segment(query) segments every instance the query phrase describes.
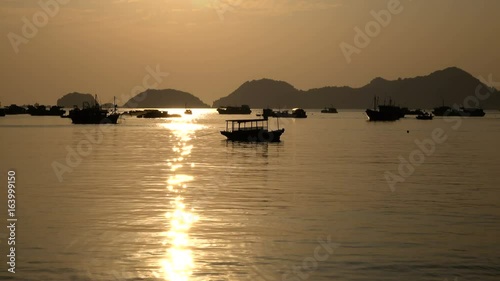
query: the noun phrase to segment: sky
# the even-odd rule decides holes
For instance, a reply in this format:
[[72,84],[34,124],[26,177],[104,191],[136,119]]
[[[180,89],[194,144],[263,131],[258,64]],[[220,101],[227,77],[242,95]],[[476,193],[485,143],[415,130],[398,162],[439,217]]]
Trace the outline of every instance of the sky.
[[174,89],[190,92],[211,105],[214,100],[229,94],[246,81],[264,78],[286,81],[298,88],[304,90],[326,86],[363,86],[376,77],[391,79],[423,75],[451,66],[457,66],[474,75],[486,77],[491,74],[495,81],[500,81],[500,0],[250,0],[0,0],[0,86],[0,100],[1,104],[55,104],[57,99],[69,92],[98,94],[102,102],[111,101],[116,95],[119,105],[144,88]]

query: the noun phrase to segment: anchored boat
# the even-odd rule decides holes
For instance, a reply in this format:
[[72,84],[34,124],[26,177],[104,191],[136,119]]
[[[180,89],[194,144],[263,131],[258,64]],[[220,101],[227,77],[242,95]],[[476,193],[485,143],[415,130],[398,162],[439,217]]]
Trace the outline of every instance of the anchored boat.
[[[394,105],[392,101],[393,100],[389,100],[389,105],[378,105],[378,97],[374,97],[374,109],[366,109],[366,113],[370,121],[395,121],[400,119],[404,117],[404,113],[399,106]],[[378,106],[378,111],[377,109]]]
[[261,115],[265,118],[271,117],[290,118],[307,118],[307,115],[305,110],[301,108],[293,108],[291,114],[288,110],[276,111],[271,110],[273,109],[268,108],[267,109],[263,109],[263,114]]
[[48,109],[45,105],[41,105],[35,104],[34,106],[30,105],[29,104],[27,112],[32,116],[62,116],[65,112],[65,110],[60,106],[53,106]]
[[137,116],[137,118],[164,118],[181,117],[181,115],[177,114],[169,114],[168,111],[150,110],[145,110],[143,114]]
[[115,103],[113,112],[109,113],[107,109],[103,109],[99,103],[98,103],[97,94],[94,99],[94,104],[92,105],[86,101],[82,105],[82,109],[76,107],[69,112],[69,118],[71,118],[73,124],[117,124],[117,121],[120,115],[116,111],[116,103]]
[[322,111],[321,109],[321,113],[338,113],[337,109],[332,106],[333,107],[325,107]]
[[415,119],[424,120],[431,120],[433,119],[433,115],[427,112],[423,112],[415,117],[417,118]]
[[280,136],[284,133],[285,129],[279,129],[279,123],[278,125],[278,129],[270,131],[268,125],[268,118],[262,119],[252,119],[226,120],[226,130],[221,132],[222,135],[226,136],[228,140],[232,141],[253,142],[280,142]]
[[239,107],[231,106],[223,107],[219,107],[217,110],[219,114],[251,114],[252,111],[248,105],[242,105]]
[[485,112],[480,108],[466,108],[462,107],[457,109],[447,106],[439,106],[441,107],[436,107],[432,113],[437,116],[453,116],[474,117],[481,117],[485,116]]

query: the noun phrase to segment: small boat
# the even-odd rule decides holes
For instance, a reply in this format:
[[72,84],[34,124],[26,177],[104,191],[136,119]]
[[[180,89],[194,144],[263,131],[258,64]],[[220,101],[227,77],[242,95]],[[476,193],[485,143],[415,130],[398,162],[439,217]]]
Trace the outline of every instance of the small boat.
[[177,114],[168,114],[168,111],[150,110],[145,110],[143,114],[137,116],[137,118],[164,118],[181,117],[181,115]]
[[452,116],[473,117],[481,117],[485,116],[485,112],[480,108],[466,108],[462,107],[458,108],[458,109],[447,106],[445,106],[435,107],[432,113],[436,116]]
[[333,107],[325,107],[322,111],[321,109],[321,113],[338,113],[337,109]]
[[143,110],[132,110],[130,111],[126,111],[121,114],[124,115],[136,116],[144,114],[146,112]]
[[226,120],[226,130],[221,132],[222,135],[226,136],[229,141],[254,142],[280,142],[280,136],[284,133],[285,129],[279,129],[279,123],[278,125],[278,129],[276,130],[269,131],[268,126],[268,121],[267,117],[262,119],[230,120]]
[[187,107],[187,103],[185,103],[185,109],[184,114],[187,115],[192,115],[192,113],[191,109],[188,109]]
[[98,102],[97,94],[94,99],[94,103],[92,105],[88,102],[83,102],[82,109],[78,108],[77,106],[69,112],[69,118],[71,118],[73,124],[117,124],[117,121],[120,115],[116,110],[116,103],[115,103],[113,112],[108,112],[108,110],[103,109]]
[[306,111],[300,108],[293,108],[291,114],[288,110],[276,111],[271,110],[273,109],[266,108],[268,109],[263,109],[263,113],[261,116],[265,118],[271,117],[290,118],[307,118],[307,116]]
[[[366,113],[370,121],[395,121],[400,119],[404,117],[404,113],[399,106],[393,104],[392,100],[389,100],[389,105],[378,105],[378,97],[374,97],[374,109],[366,109]],[[378,111],[377,109],[378,106]]]
[[411,110],[405,107],[401,109],[405,115],[420,115],[425,114],[423,113],[425,112],[420,109]]
[[35,104],[34,106],[29,104],[27,112],[32,116],[62,116],[65,112],[65,110],[60,106],[53,106],[48,109],[45,105],[41,105]]
[[423,113],[416,116],[416,119],[421,120],[431,120],[433,119],[433,115],[428,113],[429,112],[423,112]]
[[6,107],[5,108],[5,114],[10,115],[26,114],[28,113],[26,108],[18,106],[15,104],[11,104],[10,106]]
[[217,108],[218,113],[221,114],[251,114],[252,111],[248,105],[242,105],[239,107],[231,106],[221,107]]

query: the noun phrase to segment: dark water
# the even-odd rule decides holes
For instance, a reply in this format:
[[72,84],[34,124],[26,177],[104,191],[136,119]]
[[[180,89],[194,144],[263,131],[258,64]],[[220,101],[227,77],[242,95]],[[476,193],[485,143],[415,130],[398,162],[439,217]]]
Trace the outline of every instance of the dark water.
[[[229,143],[217,132],[224,128],[224,116],[218,116],[214,110],[194,110],[193,116],[174,120],[146,120],[128,117],[115,126],[71,125],[69,120],[51,117],[9,116],[0,119],[1,145],[1,206],[5,206],[7,193],[7,170],[16,169],[17,222],[16,233],[16,274],[7,273],[6,207],[2,207],[1,262],[0,280],[362,280],[500,280],[500,197],[499,185],[500,159],[500,112],[488,112],[485,118],[420,121],[408,118],[394,123],[369,123],[361,111],[346,111],[332,115],[309,111],[309,119],[280,119],[280,123],[286,130],[279,144],[253,144]],[[408,173],[391,189],[385,177],[386,172],[398,175],[399,155],[405,159],[420,155],[412,175]],[[440,130],[446,139],[427,154],[419,154],[415,141],[431,140],[433,130]],[[56,165],[60,178],[53,172]]]

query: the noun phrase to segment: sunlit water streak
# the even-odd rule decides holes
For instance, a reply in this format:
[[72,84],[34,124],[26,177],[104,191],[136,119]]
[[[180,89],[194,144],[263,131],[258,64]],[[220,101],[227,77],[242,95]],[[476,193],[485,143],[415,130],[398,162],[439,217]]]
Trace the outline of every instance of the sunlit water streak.
[[188,160],[194,145],[189,144],[195,131],[203,127],[192,123],[182,122],[177,123],[166,123],[161,125],[171,132],[174,139],[171,141],[178,142],[171,150],[175,153],[173,158],[167,160],[170,171],[175,174],[170,175],[167,181],[167,189],[170,194],[174,194],[177,196],[171,196],[170,202],[171,208],[175,211],[166,213],[165,217],[168,219],[169,229],[166,233],[166,240],[162,243],[167,246],[166,258],[161,261],[164,279],[168,281],[187,281],[192,274],[195,266],[192,250],[193,246],[190,237],[190,230],[193,224],[197,222],[199,218],[193,207],[188,210],[183,196],[183,192],[188,186],[188,182],[193,181],[195,177],[177,172],[183,167],[182,163]]

